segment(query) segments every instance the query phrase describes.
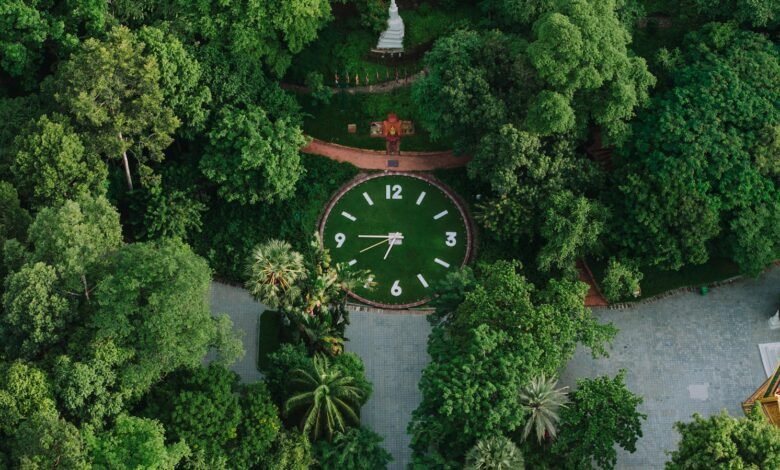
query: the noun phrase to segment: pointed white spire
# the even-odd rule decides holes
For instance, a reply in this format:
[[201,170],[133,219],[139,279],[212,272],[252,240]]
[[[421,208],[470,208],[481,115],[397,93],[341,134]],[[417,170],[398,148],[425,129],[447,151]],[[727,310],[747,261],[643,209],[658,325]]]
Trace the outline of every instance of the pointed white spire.
[[385,31],[381,33],[377,46],[377,49],[403,49],[403,40],[405,32],[405,29],[403,21],[398,12],[398,8],[395,0],[391,0],[389,11],[388,27]]

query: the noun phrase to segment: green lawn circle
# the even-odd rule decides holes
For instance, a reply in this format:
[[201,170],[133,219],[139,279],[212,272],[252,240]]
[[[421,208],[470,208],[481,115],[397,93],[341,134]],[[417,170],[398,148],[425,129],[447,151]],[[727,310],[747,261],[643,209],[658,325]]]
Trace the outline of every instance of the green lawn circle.
[[[431,177],[397,173],[365,176],[349,184],[335,195],[323,217],[320,229],[324,245],[330,252],[334,262],[348,264],[354,260],[353,269],[370,269],[376,283],[374,289],[357,288],[351,295],[370,305],[394,308],[402,308],[419,305],[430,299],[433,286],[449,272],[457,269],[465,263],[471,251],[472,236],[467,214],[446,187]],[[385,236],[395,232],[403,233],[402,244],[393,246],[388,255],[389,243],[380,238],[360,238],[359,234]],[[448,233],[454,233],[454,246],[448,246]],[[393,285],[401,288],[401,295],[394,295]],[[395,199],[396,187],[400,187],[399,199]],[[360,251],[376,243],[380,244],[364,252]],[[338,240],[343,236],[344,242],[339,248]],[[390,187],[390,199],[386,198]]]

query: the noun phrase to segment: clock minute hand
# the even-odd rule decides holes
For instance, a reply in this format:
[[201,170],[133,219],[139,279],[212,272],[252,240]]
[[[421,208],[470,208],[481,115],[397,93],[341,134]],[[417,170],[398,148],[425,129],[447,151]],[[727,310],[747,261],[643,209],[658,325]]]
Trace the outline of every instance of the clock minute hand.
[[358,235],[358,238],[390,238],[389,235]]
[[383,240],[360,251],[360,253],[364,252],[368,250],[384,243],[388,242],[391,239],[388,237]]

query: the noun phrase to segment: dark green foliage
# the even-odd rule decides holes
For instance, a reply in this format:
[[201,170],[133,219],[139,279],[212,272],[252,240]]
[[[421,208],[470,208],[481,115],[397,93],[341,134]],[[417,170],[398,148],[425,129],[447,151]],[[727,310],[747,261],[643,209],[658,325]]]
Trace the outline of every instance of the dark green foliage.
[[11,445],[13,449],[12,458],[14,468],[59,469],[87,470],[91,468],[88,459],[87,449],[81,435],[75,426],[58,416],[55,411],[37,413],[21,423],[16,431],[14,440]]
[[565,468],[588,468],[593,461],[601,469],[614,469],[617,462],[616,444],[626,451],[633,453],[636,449],[636,442],[642,437],[641,424],[647,417],[636,409],[644,400],[628,390],[624,382],[626,370],[621,370],[614,378],[604,377],[578,380],[577,389],[572,398],[572,403],[561,411],[560,416],[561,420],[559,434],[550,451],[563,459]]
[[391,455],[381,446],[382,437],[367,428],[352,428],[343,433],[337,433],[331,442],[323,440],[317,442],[314,447],[315,454],[319,467],[323,470],[383,470],[392,459]]
[[700,14],[709,19],[728,20],[733,19],[742,23],[746,23],[754,27],[776,26],[780,20],[780,3],[774,0],[693,0],[693,4]]
[[3,124],[0,128],[0,179],[11,180],[11,173],[10,168],[16,156],[14,143],[15,139],[23,134],[23,130],[33,121],[37,119],[44,111],[38,95],[29,95],[24,97],[10,98],[3,97],[2,88],[0,88],[0,120]]
[[755,275],[780,251],[780,197],[773,168],[762,156],[774,145],[771,129],[780,122],[780,110],[776,98],[780,90],[780,53],[775,45],[761,35],[737,30],[734,25],[710,24],[702,30],[688,36],[683,54],[684,64],[674,75],[674,88],[655,100],[653,107],[635,124],[635,138],[624,150],[615,203],[618,213],[615,240],[624,247],[627,255],[641,258],[641,262],[669,269],[677,269],[686,264],[702,264],[710,257],[713,240],[721,239],[726,253],[735,259],[743,272]]
[[9,183],[4,181],[0,181],[0,244],[10,239],[25,240],[28,227],[31,223],[31,219],[28,212],[20,206],[20,201],[16,189]]
[[0,436],[4,436],[0,441],[8,440],[16,433],[20,423],[30,419],[37,413],[52,413],[56,411],[51,386],[44,372],[33,365],[20,361],[15,361],[11,363],[0,363],[0,405]]
[[153,389],[145,399],[143,414],[158,419],[164,424],[170,439],[182,439],[190,446],[194,456],[210,467],[217,467],[230,461],[232,468],[249,469],[268,458],[268,453],[280,429],[278,410],[271,400],[265,384],[259,383],[246,386],[239,385],[237,374],[215,364],[205,367],[179,370]]
[[232,280],[244,280],[246,263],[254,246],[271,238],[287,239],[298,250],[305,251],[310,242],[310,236],[315,227],[322,208],[334,191],[356,174],[358,170],[352,165],[334,162],[320,156],[302,156],[306,172],[296,188],[294,199],[257,208],[213,199],[203,217],[203,231],[194,241],[195,249],[209,260],[211,266],[221,277]]
[[490,265],[480,265],[475,287],[466,293],[463,301],[450,316],[433,330],[428,346],[432,361],[425,369],[419,386],[424,397],[409,426],[416,463],[430,465],[435,462],[462,461],[466,451],[480,439],[495,435],[498,431],[507,434],[517,430],[526,420],[517,396],[519,389],[533,377],[542,373],[553,374],[573,355],[576,345],[581,342],[597,353],[603,354],[605,344],[616,332],[612,325],[598,325],[582,303],[588,287],[575,281],[551,281],[545,289],[537,292],[533,285],[517,272],[517,264],[503,261]]
[[706,418],[694,413],[693,421],[688,423],[679,422],[674,425],[682,437],[677,449],[671,453],[671,460],[666,463],[666,469],[673,470],[710,467],[729,468],[777,468],[780,464],[780,430],[771,424],[759,409],[754,409],[750,417],[738,419],[729,416],[724,410],[719,414]]

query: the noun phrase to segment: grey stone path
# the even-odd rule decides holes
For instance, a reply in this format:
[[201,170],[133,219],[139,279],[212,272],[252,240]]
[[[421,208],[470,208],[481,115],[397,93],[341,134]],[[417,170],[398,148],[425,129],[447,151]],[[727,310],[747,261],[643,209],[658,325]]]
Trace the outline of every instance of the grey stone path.
[[649,416],[643,427],[644,437],[638,442],[635,454],[619,453],[618,469],[659,469],[668,459],[664,451],[675,449],[679,435],[673,428],[674,421],[688,421],[694,412],[707,416],[726,408],[732,416],[743,416],[740,405],[766,378],[757,344],[780,341],[780,330],[770,331],[766,320],[775,312],[780,296],[780,269],[775,269],[756,280],[741,281],[734,284],[713,289],[705,296],[691,293],[670,297],[657,302],[626,310],[596,309],[594,313],[600,321],[612,321],[620,330],[609,358],[593,360],[589,352],[581,348],[561,376],[562,385],[573,385],[576,378],[608,374],[612,376],[621,368],[628,369],[626,381],[629,388],[645,398],[641,410]]
[[361,423],[384,437],[383,445],[394,457],[388,469],[404,469],[410,460],[409,437],[405,432],[412,413],[422,399],[417,387],[422,370],[430,360],[426,349],[430,326],[424,315],[402,315],[397,313],[353,312],[350,316],[351,323],[346,332],[349,339],[345,349],[358,353],[363,359],[367,377],[373,384],[373,394],[361,412]]
[[230,369],[238,373],[244,383],[258,382],[263,377],[256,367],[258,331],[258,325],[260,314],[265,310],[264,306],[256,302],[246,290],[214,281],[211,286],[210,297],[211,310],[214,314],[225,313],[229,315],[233,322],[235,330],[242,336],[245,352],[244,356],[235,363],[231,365]]
[[[758,343],[780,341],[780,330],[770,331],[766,321],[776,311],[780,297],[780,269],[775,269],[759,278],[713,289],[706,296],[690,293],[666,298],[660,301],[625,310],[596,309],[593,313],[602,321],[612,321],[620,330],[609,358],[593,360],[587,350],[580,349],[561,375],[562,385],[573,385],[577,378],[616,373],[621,368],[627,369],[627,383],[630,389],[644,397],[642,409],[648,416],[636,454],[619,453],[618,469],[661,469],[667,458],[664,451],[674,448],[679,437],[672,426],[676,420],[689,420],[694,411],[709,416],[725,408],[734,416],[741,416],[740,403],[765,380]],[[417,387],[422,371],[429,360],[425,347],[430,328],[424,316],[354,312],[347,333],[347,349],[358,353],[365,362],[367,375],[374,385],[374,394],[362,410],[362,422],[385,438],[384,444],[394,457],[390,469],[403,469],[410,457],[406,427],[421,397]],[[263,377],[255,368],[257,322],[262,308],[243,289],[213,283],[211,301],[213,311],[229,313],[238,331],[244,331],[246,354],[233,368],[248,383]]]

